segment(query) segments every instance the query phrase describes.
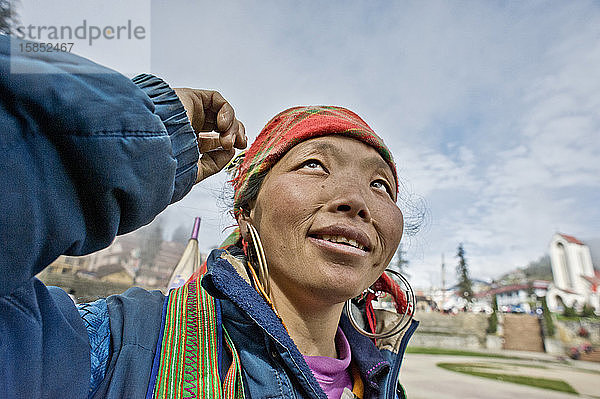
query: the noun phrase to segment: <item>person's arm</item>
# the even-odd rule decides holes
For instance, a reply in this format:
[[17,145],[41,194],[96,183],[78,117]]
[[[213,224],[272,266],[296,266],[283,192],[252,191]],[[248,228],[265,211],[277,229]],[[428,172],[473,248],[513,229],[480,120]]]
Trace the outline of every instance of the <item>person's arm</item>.
[[[132,81],[117,73],[84,59],[68,54],[36,54],[21,56],[16,52],[10,55],[9,38],[0,35],[0,203],[0,360],[0,397],[86,397],[90,386],[90,343],[85,323],[67,294],[59,289],[49,289],[33,276],[61,254],[81,255],[107,246],[117,234],[128,232],[149,222],[167,205],[182,198],[196,182],[220,170],[233,157],[233,147],[242,148],[246,143],[243,125],[237,121],[230,105],[215,91],[181,89],[176,93],[164,81],[149,75],[140,75]],[[200,139],[198,144],[192,125],[197,132],[217,130],[217,139]],[[42,74],[16,74],[10,72],[11,62],[20,70],[31,67]]]
[[[17,51],[10,52],[10,40],[5,36],[0,36],[0,169],[0,295],[8,294],[27,281],[60,255],[81,255],[93,252],[110,244],[116,235],[128,232],[148,223],[169,204],[182,198],[196,182],[222,168],[233,155],[232,144],[239,148],[246,146],[243,126],[235,118],[232,108],[216,92],[182,89],[179,97],[164,81],[149,75],[142,75],[130,80],[115,72],[71,54],[42,54],[22,55]],[[220,144],[229,149],[204,154],[199,162],[198,143],[185,111],[198,131],[217,130],[221,137],[215,140],[201,140],[200,151],[213,149]],[[46,73],[26,74],[11,73],[11,60],[14,67],[33,65]]]

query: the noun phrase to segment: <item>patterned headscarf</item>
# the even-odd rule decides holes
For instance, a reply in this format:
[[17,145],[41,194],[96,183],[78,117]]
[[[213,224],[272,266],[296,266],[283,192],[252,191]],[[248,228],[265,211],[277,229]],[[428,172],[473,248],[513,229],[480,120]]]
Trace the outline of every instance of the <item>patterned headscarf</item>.
[[390,167],[397,185],[397,179],[396,168],[391,153],[380,137],[357,115],[351,111],[341,107],[331,106],[300,106],[288,109],[280,113],[268,122],[251,146],[238,161],[237,169],[231,181],[234,187],[234,214],[238,214],[242,205],[240,201],[248,187],[251,177],[268,170],[293,147],[301,142],[312,138],[335,134],[356,139],[376,149]]

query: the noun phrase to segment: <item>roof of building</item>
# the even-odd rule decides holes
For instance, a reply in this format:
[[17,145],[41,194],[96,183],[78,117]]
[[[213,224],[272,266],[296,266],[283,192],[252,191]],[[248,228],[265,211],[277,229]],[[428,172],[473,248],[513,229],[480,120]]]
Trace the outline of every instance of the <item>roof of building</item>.
[[585,244],[576,238],[572,236],[560,233],[558,234],[570,243],[581,245],[585,245]]
[[486,292],[482,293],[478,296],[495,295],[504,293],[509,292],[514,292],[522,290],[527,290],[531,288],[534,289],[543,289],[547,290],[550,284],[550,282],[543,280],[534,280],[531,285],[527,284],[513,284],[494,288]]

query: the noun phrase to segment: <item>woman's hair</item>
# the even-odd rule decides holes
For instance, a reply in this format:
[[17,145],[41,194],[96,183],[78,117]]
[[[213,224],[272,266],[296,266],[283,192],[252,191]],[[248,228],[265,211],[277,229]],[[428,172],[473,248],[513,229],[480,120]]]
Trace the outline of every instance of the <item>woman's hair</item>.
[[[247,211],[251,209],[250,204],[256,201],[259,192],[265,177],[266,177],[270,169],[259,172],[249,177],[247,186],[245,190],[240,194],[237,200],[240,208]],[[232,194],[231,199],[231,205],[229,209],[234,210],[234,197]]]

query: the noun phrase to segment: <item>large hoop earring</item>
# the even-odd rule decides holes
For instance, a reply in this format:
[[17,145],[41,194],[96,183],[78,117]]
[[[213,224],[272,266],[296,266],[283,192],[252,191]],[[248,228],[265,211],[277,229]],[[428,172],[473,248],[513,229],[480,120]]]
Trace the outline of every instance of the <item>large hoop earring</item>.
[[250,233],[252,243],[256,257],[256,262],[258,265],[258,274],[257,278],[259,283],[267,298],[270,298],[271,289],[270,284],[268,267],[262,243],[255,227],[251,223],[247,223],[249,233]]
[[[387,331],[383,331],[378,333],[374,331],[372,332],[366,331],[358,322],[355,317],[354,312],[360,312],[352,302],[355,298],[347,300],[344,307],[345,312],[348,317],[351,324],[359,333],[372,339],[381,339],[388,338],[401,332],[409,326],[413,318],[416,307],[416,299],[412,288],[404,276],[397,272],[391,269],[386,269],[384,273],[392,274],[398,278],[405,287],[404,289],[400,288],[406,297],[406,302],[403,313],[397,312],[402,315],[400,319],[392,328]],[[357,298],[362,298],[367,293],[369,293],[377,295],[378,291],[370,287]]]

